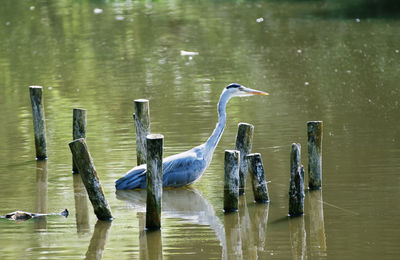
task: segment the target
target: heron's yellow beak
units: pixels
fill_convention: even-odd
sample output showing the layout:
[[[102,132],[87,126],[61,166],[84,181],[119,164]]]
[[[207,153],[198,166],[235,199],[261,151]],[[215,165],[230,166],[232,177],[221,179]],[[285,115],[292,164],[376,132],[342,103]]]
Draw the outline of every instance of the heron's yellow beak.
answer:
[[[264,96],[269,95],[269,93],[261,91],[253,91],[249,93],[257,95],[263,95]]]
[[[245,87],[243,88],[245,92],[255,95],[261,95],[265,96],[270,94],[269,93],[262,91],[257,90],[249,88],[245,88]]]

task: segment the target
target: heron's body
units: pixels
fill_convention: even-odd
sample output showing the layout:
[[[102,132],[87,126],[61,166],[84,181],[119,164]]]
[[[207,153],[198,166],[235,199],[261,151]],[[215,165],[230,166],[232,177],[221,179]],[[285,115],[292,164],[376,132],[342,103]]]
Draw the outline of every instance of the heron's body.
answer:
[[[256,94],[263,95],[268,95],[267,93],[246,88],[237,84],[232,84],[225,88],[221,95],[218,105],[218,112],[219,118],[215,129],[206,143],[202,144],[182,153],[166,157],[163,161],[163,187],[178,187],[188,185],[193,183],[200,178],[210,164],[215,149],[223,133],[226,122],[226,105],[230,99],[235,96],[248,96]],[[133,168],[123,177],[116,181],[116,189],[119,190],[145,188],[146,186],[146,165],[144,164]]]

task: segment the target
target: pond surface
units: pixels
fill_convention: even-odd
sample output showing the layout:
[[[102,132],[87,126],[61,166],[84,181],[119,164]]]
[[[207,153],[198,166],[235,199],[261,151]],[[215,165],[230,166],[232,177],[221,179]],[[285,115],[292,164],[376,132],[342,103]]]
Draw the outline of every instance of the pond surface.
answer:
[[[400,176],[400,23],[397,8],[388,8],[389,1],[375,8],[371,1],[353,1],[352,6],[344,1],[20,1],[3,0],[0,11],[0,215],[19,210],[34,212],[59,212],[66,208],[70,210],[70,217],[53,216],[17,223],[0,218],[0,259],[7,259],[188,259],[264,259],[268,258],[395,259],[399,256]],[[253,97],[231,100],[227,108],[228,120],[225,131],[209,168],[198,182],[188,188],[165,190],[163,198],[162,231],[148,233],[144,231],[145,194],[140,191],[115,191],[114,182],[136,164],[135,134],[132,116],[134,99],[145,98],[150,100],[152,132],[165,135],[164,152],[166,156],[189,149],[207,140],[217,121],[216,105],[223,88],[232,81],[271,93],[266,97]],[[271,200],[269,205],[254,204],[251,187],[247,187],[245,196],[240,198],[240,211],[236,214],[223,215],[223,167],[224,149],[233,149],[239,121],[255,125],[253,151],[262,155]],[[323,191],[306,192],[304,217],[288,219],[289,159],[291,143],[298,142],[303,146],[303,163],[307,169],[307,144],[306,121],[322,120],[324,124],[323,151]],[[71,174],[71,155],[68,145],[72,138],[72,109],[76,107],[87,109],[87,143],[115,219],[111,222],[97,222],[79,177]],[[48,140],[48,161],[35,161],[32,115],[28,88],[31,84],[43,86]],[[198,55],[181,55],[181,51],[198,52]]]

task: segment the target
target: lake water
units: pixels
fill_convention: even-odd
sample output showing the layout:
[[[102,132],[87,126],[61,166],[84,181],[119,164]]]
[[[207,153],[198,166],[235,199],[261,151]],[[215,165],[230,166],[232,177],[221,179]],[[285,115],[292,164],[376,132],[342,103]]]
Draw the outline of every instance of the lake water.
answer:
[[[361,259],[395,259],[399,256],[400,176],[400,25],[398,4],[388,0],[374,6],[372,1],[283,1],[20,1],[2,0],[0,11],[0,215],[19,210],[34,212],[59,212],[68,207],[71,214],[68,218],[54,216],[17,223],[0,218],[0,259],[186,259],[298,259],[302,258]],[[231,99],[227,109],[228,119],[225,131],[210,166],[201,179],[191,187],[164,191],[161,232],[144,232],[145,193],[138,191],[115,192],[114,181],[136,164],[135,136],[132,116],[134,99],[145,98],[150,100],[152,132],[165,135],[164,152],[166,156],[189,149],[207,140],[217,121],[216,105],[223,87],[232,82],[269,92],[269,96]],[[233,148],[239,121],[255,125],[253,151],[262,155],[271,200],[269,205],[254,204],[251,187],[247,187],[245,196],[240,198],[240,208],[237,214],[223,215],[223,166],[224,150]],[[324,124],[323,151],[323,187],[321,191],[306,192],[304,217],[288,219],[289,159],[291,143],[298,142],[303,146],[302,160],[307,170],[307,142],[306,121],[322,120]],[[115,219],[111,223],[97,221],[79,177],[71,174],[71,155],[68,145],[72,138],[72,109],[76,107],[87,109],[87,143]],[[43,86],[47,129],[48,161],[35,161],[32,115],[28,88],[31,84]],[[198,52],[198,56],[181,55],[181,51]]]

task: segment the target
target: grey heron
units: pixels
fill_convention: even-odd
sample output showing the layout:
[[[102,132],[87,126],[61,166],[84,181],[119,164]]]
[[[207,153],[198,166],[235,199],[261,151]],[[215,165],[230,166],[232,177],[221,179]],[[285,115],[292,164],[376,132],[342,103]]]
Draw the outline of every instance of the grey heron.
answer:
[[[223,90],[218,103],[218,121],[216,127],[206,142],[187,151],[167,157],[163,159],[163,187],[176,187],[185,186],[193,183],[199,179],[205,171],[211,162],[214,151],[223,133],[226,123],[226,106],[229,100],[233,97],[243,97],[257,95],[268,95],[267,92],[251,89],[235,83],[230,84]],[[133,168],[123,177],[117,180],[115,186],[117,190],[122,190],[142,188],[146,188],[146,163]]]

